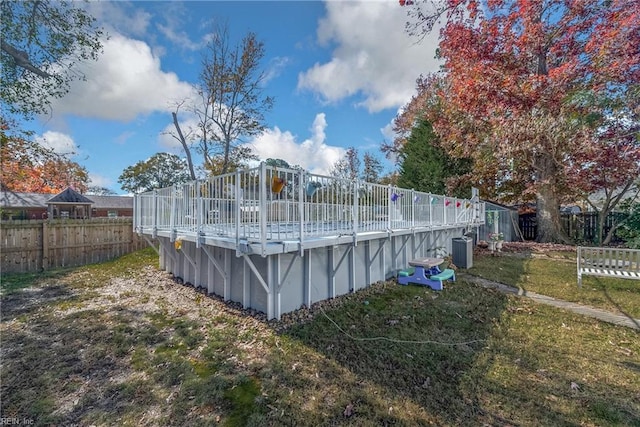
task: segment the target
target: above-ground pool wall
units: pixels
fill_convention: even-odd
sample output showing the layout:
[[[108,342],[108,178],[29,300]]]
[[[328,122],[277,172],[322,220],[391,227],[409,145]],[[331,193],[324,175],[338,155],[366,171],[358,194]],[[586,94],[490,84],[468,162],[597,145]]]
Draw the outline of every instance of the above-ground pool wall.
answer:
[[[160,267],[186,283],[207,289],[208,293],[218,295],[227,300],[242,303],[245,308],[252,308],[267,314],[269,319],[275,318],[304,306],[359,290],[379,281],[383,281],[396,276],[398,271],[407,267],[410,260],[419,257],[443,256],[451,253],[452,238],[462,235],[463,228],[392,235],[359,241],[355,246],[351,243],[326,246],[304,250],[303,256],[296,252],[269,255],[265,257],[258,255],[244,255],[237,258],[235,249],[206,245],[197,248],[195,242],[184,240],[179,251],[167,237],[160,237]]]

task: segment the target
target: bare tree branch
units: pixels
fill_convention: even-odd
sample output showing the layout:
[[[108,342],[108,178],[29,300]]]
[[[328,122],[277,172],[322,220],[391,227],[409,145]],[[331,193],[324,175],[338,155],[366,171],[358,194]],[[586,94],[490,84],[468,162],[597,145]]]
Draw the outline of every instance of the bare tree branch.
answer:
[[[196,177],[191,156],[190,149],[187,143],[179,124],[177,117],[177,113],[179,109],[179,105],[174,113],[172,111],[173,122],[175,127],[178,134],[178,139],[183,147],[187,158],[188,168],[189,166],[189,172],[192,180],[196,180]]]
[[[33,65],[30,61],[27,53],[23,51],[18,50],[3,40],[0,40],[0,49],[9,55],[14,58],[16,65],[26,70],[43,78],[49,78],[53,76],[41,70]]]

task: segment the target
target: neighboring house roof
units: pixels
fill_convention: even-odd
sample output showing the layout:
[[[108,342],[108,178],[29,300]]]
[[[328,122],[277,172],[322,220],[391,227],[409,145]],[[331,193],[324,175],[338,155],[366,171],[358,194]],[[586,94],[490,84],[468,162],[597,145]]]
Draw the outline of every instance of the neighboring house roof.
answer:
[[[2,191],[0,198],[0,208],[47,208],[47,201],[51,196],[51,194],[29,193],[18,193],[7,191]]]
[[[0,194],[0,208],[41,208],[46,209],[49,203],[57,203],[51,200],[56,197],[51,194],[29,193],[19,193],[7,191],[2,191]],[[91,195],[92,204],[92,208],[101,209],[133,209],[133,198],[128,196],[95,196]]]
[[[508,210],[515,211],[518,209],[515,207],[506,205],[498,203],[494,201],[482,200],[485,202],[486,210]]]
[[[67,188],[60,193],[50,198],[47,202],[49,204],[58,204],[62,203],[67,204],[93,204],[94,202],[71,188]]]
[[[113,209],[133,209],[133,197],[127,196],[97,196],[91,195],[92,200],[94,201],[93,208],[102,209],[112,208]]]

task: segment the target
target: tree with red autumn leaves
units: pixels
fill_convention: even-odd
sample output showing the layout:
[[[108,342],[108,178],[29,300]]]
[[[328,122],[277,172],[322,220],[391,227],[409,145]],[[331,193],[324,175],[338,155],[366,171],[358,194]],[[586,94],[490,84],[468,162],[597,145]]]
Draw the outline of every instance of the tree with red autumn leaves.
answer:
[[[7,134],[8,126],[0,122],[0,156],[1,178],[0,183],[2,191],[45,193],[58,193],[70,186],[83,194],[87,189],[89,178],[87,170],[82,166],[26,138]]]
[[[545,242],[565,240],[560,223],[559,205],[564,201],[602,189],[628,188],[640,173],[640,144],[638,137],[640,118],[640,3],[627,0],[490,0],[483,2],[472,0],[445,0],[433,14],[421,11],[419,1],[414,7],[412,28],[429,32],[441,18],[447,18],[441,33],[439,53],[444,62],[442,75],[420,78],[417,95],[395,122],[401,136],[395,143],[400,145],[418,116],[424,117],[432,123],[443,147],[454,156],[472,158],[474,163],[473,178],[487,196],[516,200],[535,199],[537,207],[538,241]]]

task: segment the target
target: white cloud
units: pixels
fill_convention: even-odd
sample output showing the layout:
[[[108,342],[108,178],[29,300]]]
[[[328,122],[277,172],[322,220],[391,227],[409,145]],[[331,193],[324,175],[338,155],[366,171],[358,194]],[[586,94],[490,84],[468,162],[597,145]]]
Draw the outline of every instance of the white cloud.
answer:
[[[366,107],[372,113],[388,108],[398,107],[408,102],[415,91],[415,82],[418,76],[438,69],[440,62],[434,58],[438,42],[439,27],[435,29],[420,42],[406,33],[407,10],[399,6],[397,2],[343,1],[326,1],[327,15],[320,21],[317,33],[319,43],[325,45],[335,45],[330,62],[318,63],[298,76],[298,88],[317,92],[326,102],[336,102],[351,96],[359,95],[360,99],[358,105]]]
[[[257,155],[263,160],[269,158],[282,159],[293,165],[299,165],[310,172],[320,174],[329,174],[335,163],[344,156],[345,151],[342,147],[330,146],[325,143],[326,136],[325,131],[327,124],[324,113],[318,113],[310,129],[311,136],[299,144],[295,136],[288,131],[282,131],[277,127],[269,129],[249,143]]]
[[[116,144],[120,145],[124,145],[129,139],[133,137],[136,133],[132,131],[125,131],[116,137],[115,140]]]
[[[279,76],[283,71],[291,62],[290,58],[286,57],[275,57],[270,60],[261,85],[266,85],[270,81],[275,78]]]
[[[114,2],[96,1],[86,2],[85,6],[94,18],[95,17],[100,24],[106,26],[107,32],[115,32],[131,36],[143,36],[147,34],[148,29],[152,15],[140,8],[135,7],[131,2],[123,1]]]
[[[98,174],[93,173],[89,173],[89,180],[90,184],[88,185],[92,186],[108,188],[113,184],[111,180],[111,179],[105,177]]]
[[[73,83],[70,92],[63,98],[54,102],[53,111],[59,114],[73,114],[85,117],[125,121],[132,120],[141,114],[147,114],[157,111],[169,111],[173,103],[192,96],[192,86],[179,80],[176,74],[162,71],[159,58],[153,54],[149,46],[144,42],[127,38],[119,34],[113,34],[109,40],[104,41],[104,52],[96,63],[83,64],[83,70],[86,75],[86,81],[77,81]]]
[[[385,141],[392,141],[398,136],[396,132],[393,130],[394,126],[393,119],[382,128],[380,130],[383,136]],[[399,111],[398,114],[400,113]]]
[[[298,142],[296,136],[288,131],[283,131],[277,127],[265,130],[262,134],[247,143],[261,160],[265,160],[269,158],[282,159],[293,165],[298,165],[311,172],[319,174],[329,174],[335,163],[344,156],[346,150],[340,147],[330,146],[325,143],[326,136],[325,131],[327,124],[324,113],[318,113],[315,118],[310,128],[311,136],[302,142]],[[174,124],[170,123],[158,134],[158,143],[165,150],[178,154],[182,153],[182,147],[179,141],[170,134],[176,134]],[[179,124],[187,139],[198,135],[198,121],[196,116],[185,111],[179,115],[180,119]],[[193,149],[192,154],[196,163],[202,159]]]
[[[171,42],[183,49],[190,51],[198,51],[202,46],[202,41],[196,42],[192,41],[188,33],[183,28],[194,25],[189,22],[190,20],[185,5],[180,2],[167,2],[160,17],[165,23],[157,23],[156,27],[161,34]]]
[[[50,149],[56,153],[62,155],[70,155],[78,153],[79,149],[71,136],[60,132],[52,131],[47,131],[41,136],[36,136],[35,139],[40,145]]]

